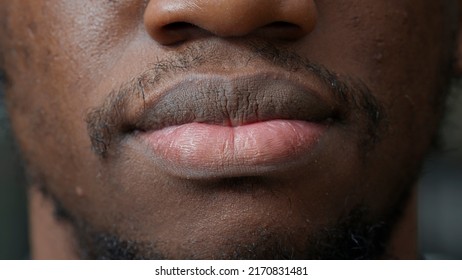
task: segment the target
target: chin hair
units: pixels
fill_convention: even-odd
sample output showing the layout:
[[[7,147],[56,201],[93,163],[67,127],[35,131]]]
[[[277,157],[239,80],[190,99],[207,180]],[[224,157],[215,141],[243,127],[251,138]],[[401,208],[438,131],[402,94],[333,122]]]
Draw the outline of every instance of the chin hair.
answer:
[[[387,217],[380,220],[370,221],[370,212],[367,206],[359,205],[351,210],[348,214],[340,218],[333,225],[325,227],[317,232],[306,235],[303,248],[292,243],[291,233],[284,233],[263,229],[256,229],[247,233],[252,236],[251,241],[241,242],[229,239],[226,248],[207,248],[207,254],[187,248],[187,243],[180,251],[167,253],[161,250],[155,240],[151,242],[141,242],[134,240],[125,240],[113,233],[99,231],[88,223],[69,214],[59,201],[53,198],[55,206],[55,217],[62,222],[69,222],[73,227],[78,246],[76,250],[81,259],[125,260],[140,259],[225,259],[233,260],[296,259],[340,260],[349,259],[357,260],[364,259],[374,259],[393,258],[386,251],[391,232],[401,214],[403,207],[408,200],[409,192],[405,192],[392,213]]]

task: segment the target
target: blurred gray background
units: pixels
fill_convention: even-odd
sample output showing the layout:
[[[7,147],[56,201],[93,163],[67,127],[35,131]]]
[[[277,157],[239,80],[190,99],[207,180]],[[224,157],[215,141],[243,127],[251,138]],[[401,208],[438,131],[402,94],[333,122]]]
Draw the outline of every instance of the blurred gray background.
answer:
[[[447,105],[447,114],[441,130],[441,147],[428,158],[424,168],[420,184],[419,197],[419,224],[420,244],[422,251],[427,258],[442,259],[462,259],[462,82],[458,80],[458,84],[454,86],[453,91],[448,100]]]
[[[25,188],[25,180],[20,167],[20,163],[9,128],[6,114],[3,104],[3,94],[0,87],[0,259],[23,259],[28,257],[27,219]]]
[[[462,259],[462,94],[462,90],[456,88],[455,92],[448,101],[448,114],[442,128],[442,144],[439,150],[431,155],[426,162],[421,180],[419,194],[419,240],[422,254],[428,259]],[[25,188],[24,176],[21,171],[20,164],[7,124],[7,118],[1,101],[0,102],[0,259],[21,259],[28,258],[27,224]],[[0,100],[4,99],[0,91]]]

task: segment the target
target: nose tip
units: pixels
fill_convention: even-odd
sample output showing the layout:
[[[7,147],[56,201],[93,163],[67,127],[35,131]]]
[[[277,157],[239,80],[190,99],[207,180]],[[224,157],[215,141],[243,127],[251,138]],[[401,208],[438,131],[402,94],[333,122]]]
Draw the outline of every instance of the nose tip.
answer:
[[[276,39],[298,39],[308,34],[314,29],[316,22],[316,8],[313,0],[206,0],[151,0],[148,4],[144,16],[145,27],[150,36],[159,43],[165,45],[173,44],[205,36],[236,37],[251,35],[263,36]]]

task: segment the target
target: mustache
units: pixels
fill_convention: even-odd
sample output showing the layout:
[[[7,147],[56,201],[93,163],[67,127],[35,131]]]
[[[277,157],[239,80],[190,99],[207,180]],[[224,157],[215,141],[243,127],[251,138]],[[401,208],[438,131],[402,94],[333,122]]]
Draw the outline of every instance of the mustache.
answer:
[[[226,63],[226,59],[210,42],[197,42],[152,64],[149,68],[138,75],[125,82],[118,88],[111,90],[101,105],[90,110],[86,117],[87,129],[93,152],[101,158],[106,158],[110,149],[119,142],[128,133],[134,132],[138,127],[133,121],[133,113],[130,109],[130,105],[138,99],[142,100],[143,104],[141,111],[134,113],[139,116],[147,115],[147,96],[169,79],[177,75],[192,72],[202,66]],[[360,146],[361,150],[367,150],[380,140],[387,129],[386,124],[386,115],[383,108],[364,82],[359,79],[340,75],[299,55],[295,52],[286,48],[261,39],[245,40],[240,39],[232,42],[245,49],[245,53],[248,57],[247,63],[251,65],[253,61],[259,61],[288,73],[300,73],[305,76],[315,76],[328,91],[329,97],[341,109],[335,120],[341,123],[356,123],[359,129],[357,133],[361,136]]]

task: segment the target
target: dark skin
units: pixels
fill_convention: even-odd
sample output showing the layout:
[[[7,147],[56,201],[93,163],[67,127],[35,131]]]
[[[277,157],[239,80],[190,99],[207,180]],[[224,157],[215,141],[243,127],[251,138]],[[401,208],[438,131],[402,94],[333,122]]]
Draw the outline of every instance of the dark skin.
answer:
[[[421,164],[433,141],[442,113],[442,104],[456,55],[457,1],[387,0],[331,0],[245,1],[241,0],[201,1],[160,0],[80,1],[2,1],[1,8],[1,65],[6,74],[6,99],[13,129],[30,177],[30,196],[32,256],[36,258],[99,258],[92,236],[111,236],[136,244],[137,257],[194,258],[270,258],[274,256],[301,258],[324,258],[326,249],[345,243],[338,238],[324,239],[326,229],[348,237],[348,228],[384,228],[375,253],[362,256],[368,258],[416,258],[414,205],[412,195]],[[177,124],[179,117],[186,123],[195,122],[234,127],[247,127],[247,121],[257,123],[277,119],[294,119],[322,127],[313,144],[302,142],[306,147],[280,159],[259,145],[251,158],[245,150],[227,162],[197,143],[174,144],[163,154],[140,139],[144,134]],[[253,80],[266,74],[272,89],[283,83],[281,91],[297,92],[291,85],[296,82],[308,83],[315,94],[295,93],[277,100],[276,93]],[[226,97],[222,94],[209,99],[211,90],[193,90],[211,85],[220,92],[223,83],[231,96],[244,96],[229,106],[226,118],[218,113],[216,104]],[[141,114],[155,110],[150,105],[166,95],[171,97],[166,106],[175,116],[175,122],[162,110],[154,117]],[[265,106],[269,106],[265,93],[272,99],[287,105],[260,119]],[[189,79],[197,83],[186,84],[185,99],[175,97],[184,91],[168,90]],[[193,117],[179,116],[173,104],[181,110],[192,103]],[[65,214],[54,218],[51,201],[59,202]],[[333,246],[316,247],[314,240],[328,240]],[[244,107],[241,101],[255,92],[259,95]],[[161,118],[163,127],[153,127],[153,118]],[[208,101],[193,103],[199,93]],[[313,107],[302,121],[300,112]],[[154,83],[152,78],[162,74],[163,79]],[[262,163],[253,158],[271,158]],[[255,117],[250,121],[245,119],[246,113]],[[237,74],[248,78],[234,80]],[[229,152],[225,146],[218,154]],[[344,258],[361,256],[344,254]],[[188,150],[193,156],[182,156]],[[359,211],[359,219],[351,222]],[[284,150],[276,143],[272,147]],[[306,106],[294,107],[297,102]]]

